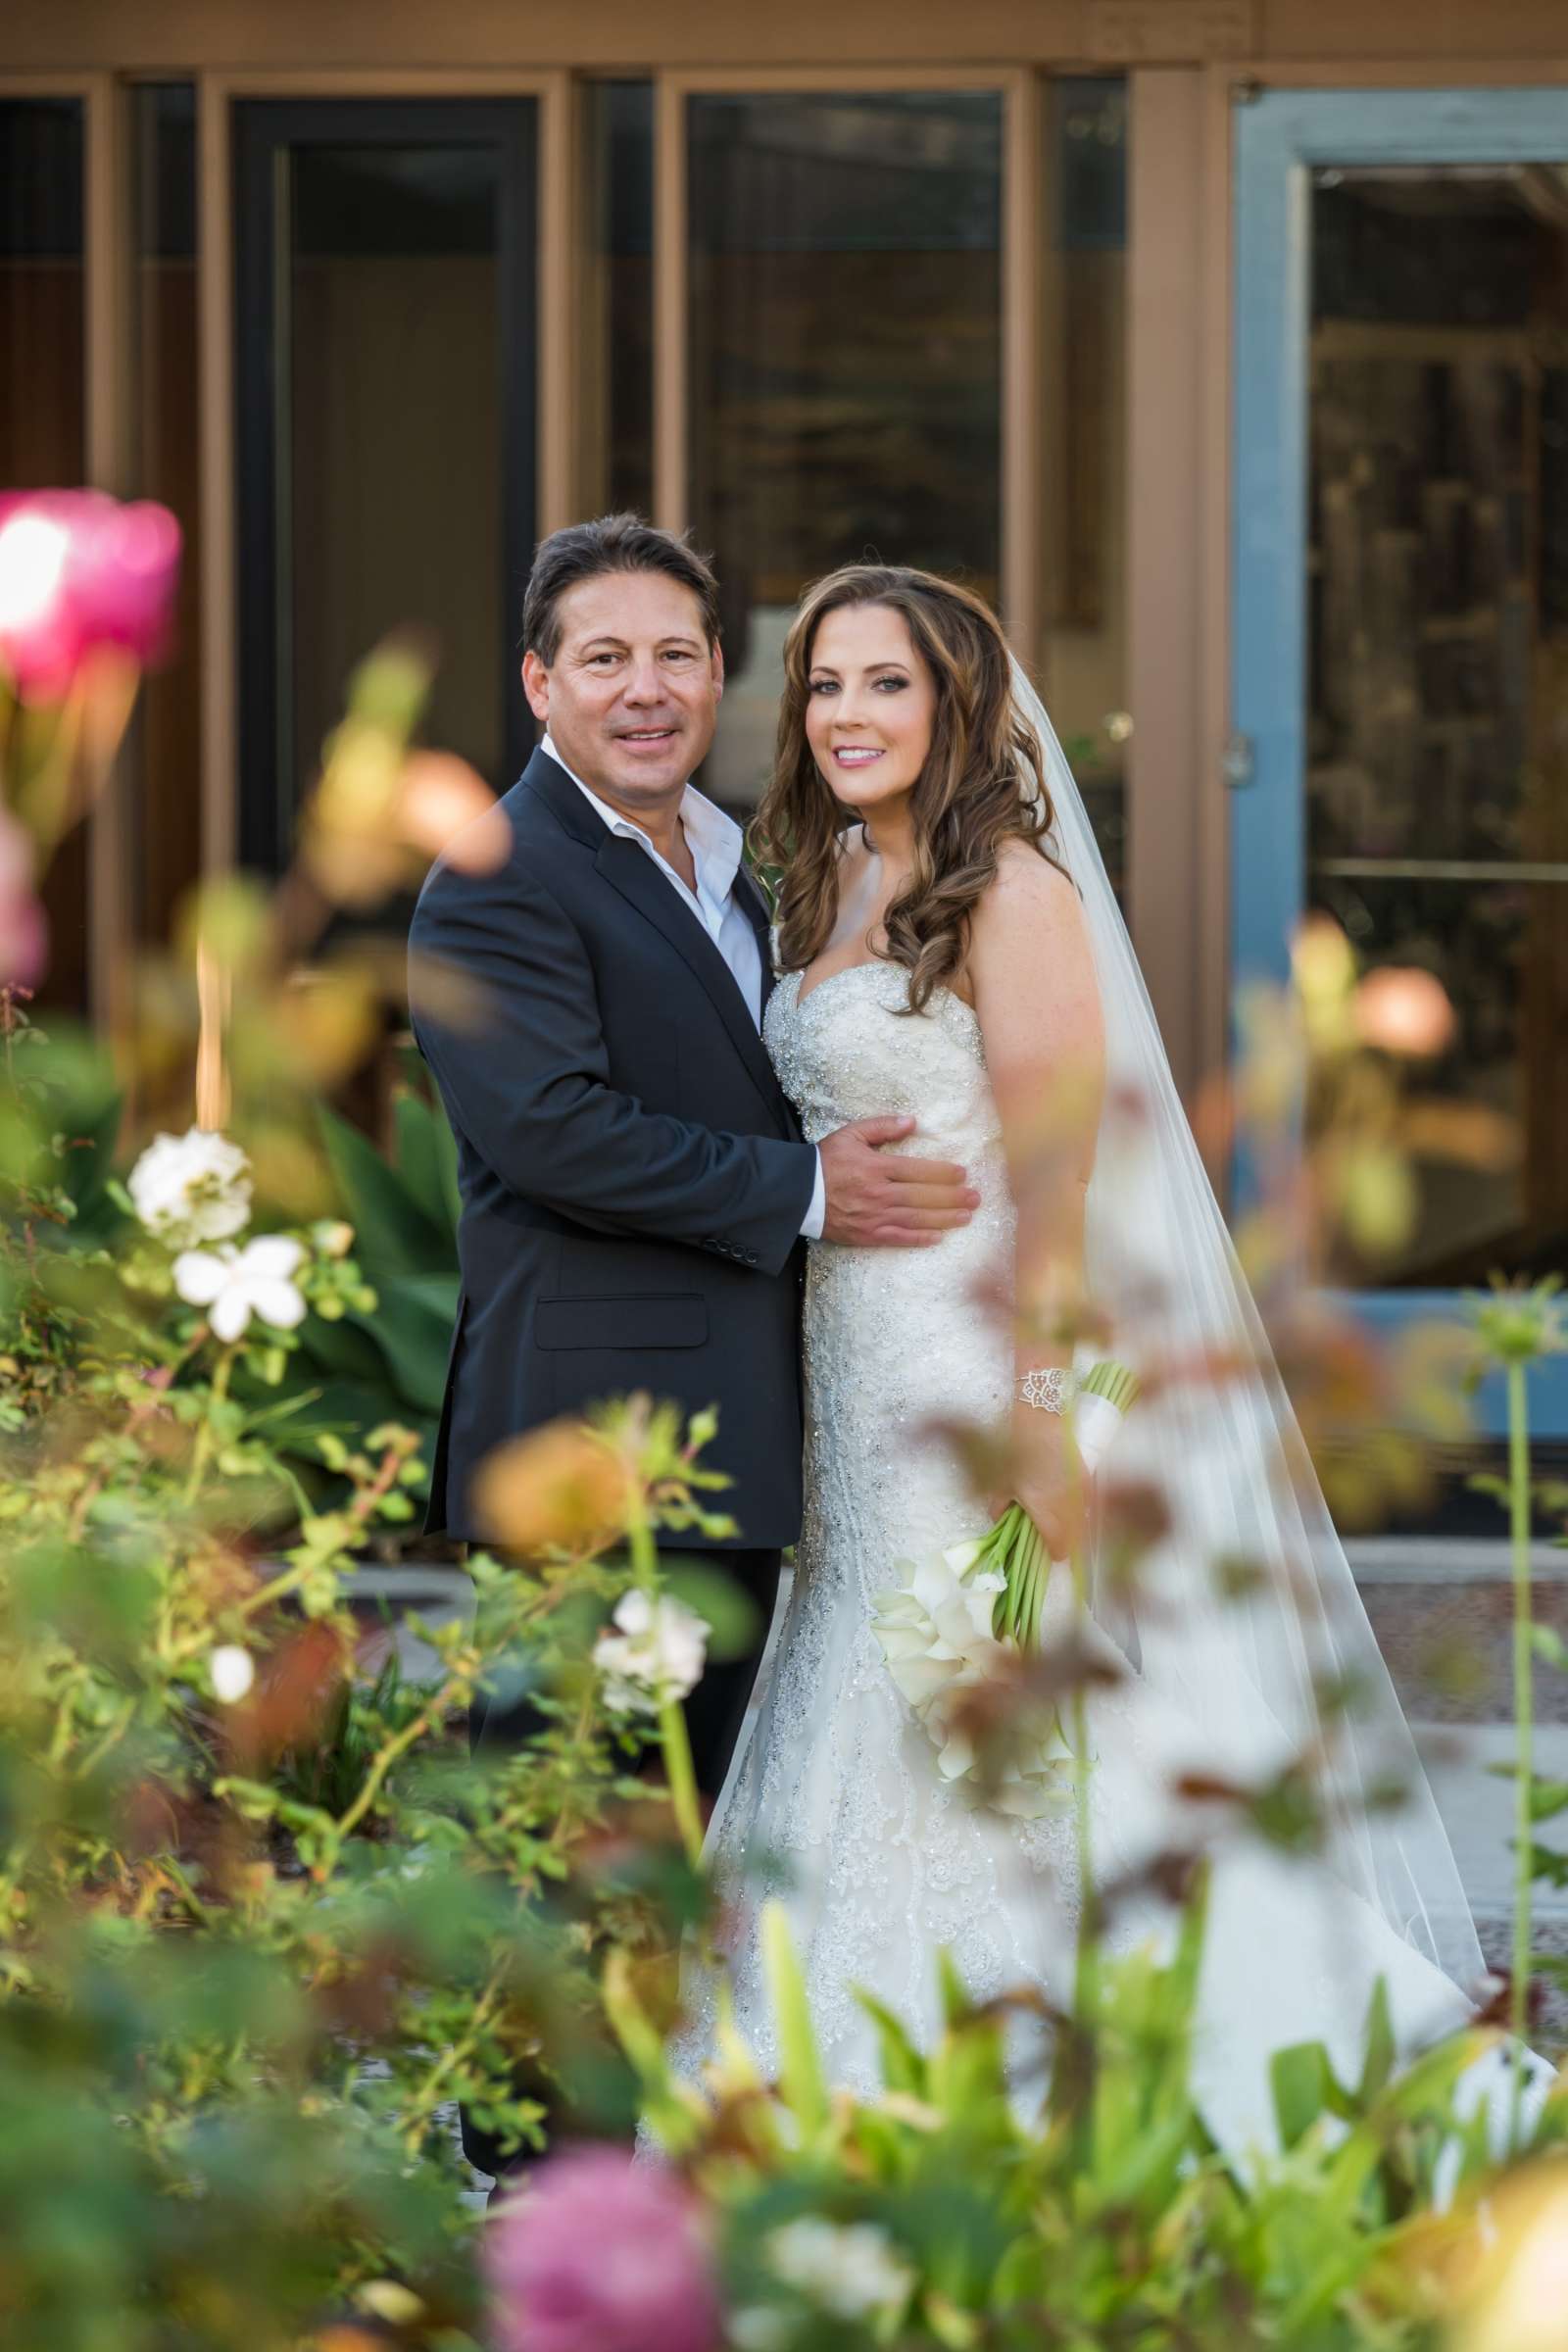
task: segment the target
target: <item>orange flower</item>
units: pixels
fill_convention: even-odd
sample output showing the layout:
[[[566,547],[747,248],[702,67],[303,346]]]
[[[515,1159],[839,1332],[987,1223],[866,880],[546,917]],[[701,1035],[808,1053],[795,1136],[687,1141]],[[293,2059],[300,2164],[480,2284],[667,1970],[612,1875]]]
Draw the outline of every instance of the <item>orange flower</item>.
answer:
[[[574,1421],[561,1420],[527,1433],[494,1450],[479,1468],[474,1491],[476,1511],[490,1541],[515,1552],[534,1553],[551,1547],[585,1549],[597,1547],[624,1532],[631,1495],[630,1474],[625,1463],[605,1441]]]

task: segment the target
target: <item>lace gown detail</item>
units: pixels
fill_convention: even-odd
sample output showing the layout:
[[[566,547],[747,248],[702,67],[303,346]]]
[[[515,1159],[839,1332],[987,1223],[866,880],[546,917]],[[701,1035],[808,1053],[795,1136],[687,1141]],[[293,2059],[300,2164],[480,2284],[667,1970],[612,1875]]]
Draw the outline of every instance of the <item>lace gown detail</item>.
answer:
[[[770,997],[764,1039],[810,1142],[862,1115],[909,1112],[919,1125],[901,1151],[962,1162],[982,1200],[970,1224],[926,1250],[889,1250],[819,1245],[810,1248],[803,1316],[807,1415],[806,1516],[794,1583],[750,1743],[734,1764],[710,1833],[710,1859],[729,1897],[737,2026],[765,2066],[774,2059],[754,1934],[757,1904],[773,1892],[785,1896],[831,2080],[866,2090],[877,2081],[874,2034],[853,1991],[870,1988],[926,2038],[938,2026],[934,1952],[946,1944],[977,1996],[1042,1979],[1043,1916],[1069,1935],[1076,1908],[1070,1821],[1021,1825],[970,1807],[937,1777],[931,1745],[890,1678],[871,1625],[873,1597],[893,1584],[895,1564],[982,1532],[987,1522],[933,1423],[994,1420],[1006,1409],[1011,1384],[1011,1333],[985,1294],[1010,1274],[1013,1215],[977,1016],[956,994],[938,990],[921,1015],[907,1013],[906,974],[882,962],[831,974],[801,997],[799,975],[786,975]],[[700,2065],[711,2032],[711,1992],[692,1984],[690,2022],[676,2048],[679,2064]]]

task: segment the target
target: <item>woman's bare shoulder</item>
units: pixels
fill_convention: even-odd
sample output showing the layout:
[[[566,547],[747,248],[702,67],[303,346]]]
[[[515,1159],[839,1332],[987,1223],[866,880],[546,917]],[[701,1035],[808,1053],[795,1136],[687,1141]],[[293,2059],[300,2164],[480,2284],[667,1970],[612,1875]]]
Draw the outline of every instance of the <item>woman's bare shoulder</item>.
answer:
[[[1079,912],[1078,891],[1066,873],[1031,842],[1014,836],[998,845],[996,873],[988,883],[976,909],[976,923],[1007,929],[1042,921],[1077,923]]]

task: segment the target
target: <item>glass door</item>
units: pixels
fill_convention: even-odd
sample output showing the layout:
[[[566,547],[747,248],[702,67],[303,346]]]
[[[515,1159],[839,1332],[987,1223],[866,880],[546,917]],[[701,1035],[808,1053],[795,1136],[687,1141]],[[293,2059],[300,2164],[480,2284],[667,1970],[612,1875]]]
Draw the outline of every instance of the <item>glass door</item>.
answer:
[[[714,554],[725,602],[726,693],[705,789],[742,814],[758,800],[771,762],[786,632],[801,588],[838,564],[867,559],[913,564],[961,577],[994,600],[1000,588],[1002,503],[1004,93],[1002,89],[777,88],[694,91],[684,99],[689,513],[698,543]]]
[[[242,858],[265,869],[284,860],[294,815],[356,662],[388,631],[408,626],[431,642],[438,663],[426,732],[503,787],[519,772],[533,736],[516,670],[520,604],[534,538],[535,424],[536,101],[313,100],[240,102],[235,108]]]
[[[1268,92],[1237,113],[1233,691],[1239,748],[1232,832],[1233,966],[1237,979],[1283,975],[1290,934],[1304,910],[1332,913],[1365,961],[1422,966],[1442,979],[1456,1012],[1455,1038],[1423,1084],[1462,1116],[1474,1147],[1463,1160],[1418,1160],[1419,1212],[1402,1256],[1360,1300],[1376,1324],[1453,1311],[1458,1290],[1568,1266],[1568,91]],[[1549,1428],[1568,1433],[1568,1371],[1540,1387]],[[1501,1399],[1484,1396],[1483,1419],[1495,1428]]]

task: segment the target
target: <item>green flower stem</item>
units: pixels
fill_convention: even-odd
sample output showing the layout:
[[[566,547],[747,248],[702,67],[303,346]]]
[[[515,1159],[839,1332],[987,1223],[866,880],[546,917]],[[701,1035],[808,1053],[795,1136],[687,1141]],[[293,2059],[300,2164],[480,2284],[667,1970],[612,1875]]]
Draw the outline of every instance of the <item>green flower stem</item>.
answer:
[[[209,1410],[198,1428],[184,1497],[186,1504],[195,1502],[211,1455],[213,1437],[213,1410],[225,1400],[237,1350],[236,1344],[224,1348],[219,1357],[213,1376]]]
[[[1523,1362],[1511,1361],[1506,1366],[1509,1459],[1510,1546],[1513,1593],[1513,1691],[1517,1746],[1515,1784],[1515,1889],[1511,1988],[1511,2027],[1521,2045],[1527,2030],[1532,1949],[1534,1815],[1533,1810],[1533,1691],[1530,1442],[1526,1373]],[[1514,2051],[1509,2137],[1510,2147],[1517,2149],[1522,2119],[1523,2052]]]
[[[703,1831],[692,1755],[684,1715],[679,1700],[666,1697],[661,1702],[659,1718],[662,1743],[671,1801],[688,1860],[695,1870],[702,1864]]]
[[[689,1737],[682,1707],[676,1698],[662,1698],[658,1718],[666,1778],[672,1806],[688,1860],[695,1870],[701,1866],[703,1828]],[[641,1486],[634,1478],[632,1484],[634,1499],[628,1515],[626,1532],[632,1570],[637,1584],[652,1594],[657,1592],[659,1578],[657,1547]]]

